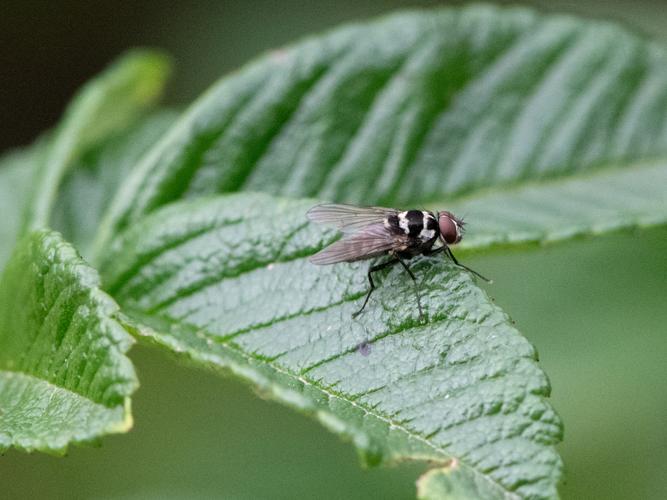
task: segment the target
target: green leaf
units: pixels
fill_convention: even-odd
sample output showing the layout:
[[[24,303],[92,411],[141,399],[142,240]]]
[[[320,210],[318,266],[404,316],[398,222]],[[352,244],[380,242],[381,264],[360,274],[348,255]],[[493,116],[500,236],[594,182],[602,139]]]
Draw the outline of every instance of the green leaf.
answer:
[[[481,480],[460,465],[457,460],[452,460],[444,467],[432,469],[421,476],[417,482],[417,500],[457,500],[480,499],[500,499],[504,498],[502,491],[498,491],[497,486],[490,482]]]
[[[126,432],[132,425],[129,397],[138,385],[132,364],[125,355],[133,340],[116,320],[117,304],[99,289],[99,277],[96,271],[86,265],[71,247],[55,232],[39,231],[27,235],[17,247],[5,270],[0,283],[0,451],[13,447],[29,451],[37,450],[63,454],[68,444],[87,442],[109,433]]]
[[[51,213],[63,177],[88,149],[122,130],[138,118],[161,94],[169,69],[168,60],[160,53],[136,49],[122,57],[101,74],[84,86],[69,106],[62,121],[55,131],[45,158],[40,164],[35,180],[35,184],[25,217],[24,226],[28,229],[47,227],[50,221]]]
[[[162,111],[141,120],[87,152],[72,166],[63,180],[52,213],[52,225],[74,244],[79,252],[87,258],[90,253],[90,247],[103,215],[119,185],[128,175],[138,160],[159,138],[174,120],[176,115],[170,111]]]
[[[141,336],[187,356],[199,365],[225,369],[254,384],[265,394],[315,416],[328,428],[351,439],[369,464],[409,459],[429,459],[443,464],[455,457],[467,471],[502,497],[550,498],[555,496],[562,465],[553,445],[562,438],[561,422],[545,398],[550,393],[547,379],[536,363],[536,352],[466,273],[440,258],[418,259],[412,265],[420,283],[421,299],[428,322],[419,322],[413,286],[400,268],[378,277],[379,286],[363,315],[353,321],[350,314],[359,307],[367,288],[366,263],[321,267],[310,264],[305,258],[338,236],[308,223],[304,214],[313,201],[298,201],[257,194],[238,194],[176,203],[137,221],[113,242],[101,266],[105,288],[121,303],[129,327]]]
[[[667,98],[667,59],[664,48],[606,22],[592,22],[561,15],[542,15],[522,8],[502,9],[485,5],[464,8],[402,13],[369,23],[350,25],[273,52],[219,82],[189,108],[158,145],[146,155],[113,203],[96,245],[101,250],[115,232],[162,205],[178,199],[238,190],[254,190],[290,196],[314,196],[320,199],[408,206],[451,199],[489,187],[523,185],[526,181],[570,177],[667,155],[664,103]]]
[[[622,169],[599,170],[575,177],[528,183],[510,188],[480,191],[470,196],[444,204],[432,204],[437,208],[445,207],[457,214],[464,214],[470,222],[466,236],[461,245],[461,250],[480,250],[492,247],[554,242],[573,238],[578,236],[603,234],[637,227],[641,228],[667,224],[667,198],[664,194],[667,183],[667,161],[656,161],[630,165]]]

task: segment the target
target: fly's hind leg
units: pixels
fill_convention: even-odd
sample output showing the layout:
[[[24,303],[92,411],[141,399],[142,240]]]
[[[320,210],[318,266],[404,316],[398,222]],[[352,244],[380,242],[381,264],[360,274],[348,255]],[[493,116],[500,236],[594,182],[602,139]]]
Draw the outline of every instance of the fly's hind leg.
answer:
[[[399,262],[403,263],[397,258],[388,261],[381,264],[377,264],[372,266],[369,270],[367,275],[369,280],[370,288],[360,309],[352,314],[352,318],[354,318],[362,312],[366,306],[371,295],[375,288],[374,282],[372,276],[373,273],[394,265]]]

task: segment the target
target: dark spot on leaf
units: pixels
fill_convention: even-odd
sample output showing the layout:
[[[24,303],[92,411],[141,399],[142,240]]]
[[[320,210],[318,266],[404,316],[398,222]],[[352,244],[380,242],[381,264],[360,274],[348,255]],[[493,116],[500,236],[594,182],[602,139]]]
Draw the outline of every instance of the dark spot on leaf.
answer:
[[[364,356],[369,356],[371,351],[371,347],[369,343],[366,341],[364,341],[358,345],[357,349],[360,354]]]

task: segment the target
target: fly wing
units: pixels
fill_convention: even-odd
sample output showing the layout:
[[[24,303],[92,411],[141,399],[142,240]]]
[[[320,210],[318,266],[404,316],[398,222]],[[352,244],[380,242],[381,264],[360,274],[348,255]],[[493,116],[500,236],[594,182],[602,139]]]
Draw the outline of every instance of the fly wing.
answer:
[[[335,227],[343,233],[353,233],[367,226],[374,224],[381,224],[387,215],[398,212],[392,208],[374,207],[360,207],[351,205],[326,203],[314,206],[307,213],[308,219],[314,222]]]
[[[310,260],[313,264],[321,265],[332,264],[342,262],[351,262],[368,258],[383,254],[394,248],[403,244],[404,235],[395,234],[386,229],[383,223],[368,225],[354,233],[345,235],[342,239],[330,245],[311,257]]]

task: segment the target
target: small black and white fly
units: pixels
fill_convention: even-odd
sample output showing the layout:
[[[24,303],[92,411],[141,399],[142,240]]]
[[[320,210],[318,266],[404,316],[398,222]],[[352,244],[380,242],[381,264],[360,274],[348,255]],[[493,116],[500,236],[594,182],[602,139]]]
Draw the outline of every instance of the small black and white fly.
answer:
[[[450,246],[460,242],[465,230],[463,221],[447,211],[435,212],[415,210],[401,211],[395,209],[378,207],[362,207],[340,204],[321,204],[311,208],[307,213],[309,220],[318,223],[333,226],[343,233],[343,238],[328,246],[309,259],[313,264],[324,265],[362,260],[385,255],[391,256],[391,260],[371,266],[368,272],[370,287],[361,308],[351,316],[355,317],[363,311],[375,287],[372,275],[376,272],[399,263],[406,271],[414,282],[420,319],[423,315],[417,282],[406,261],[418,255],[431,255],[442,252],[458,266],[488,282],[491,281],[475,271],[459,263],[451,251]],[[438,239],[442,245],[433,248]]]

